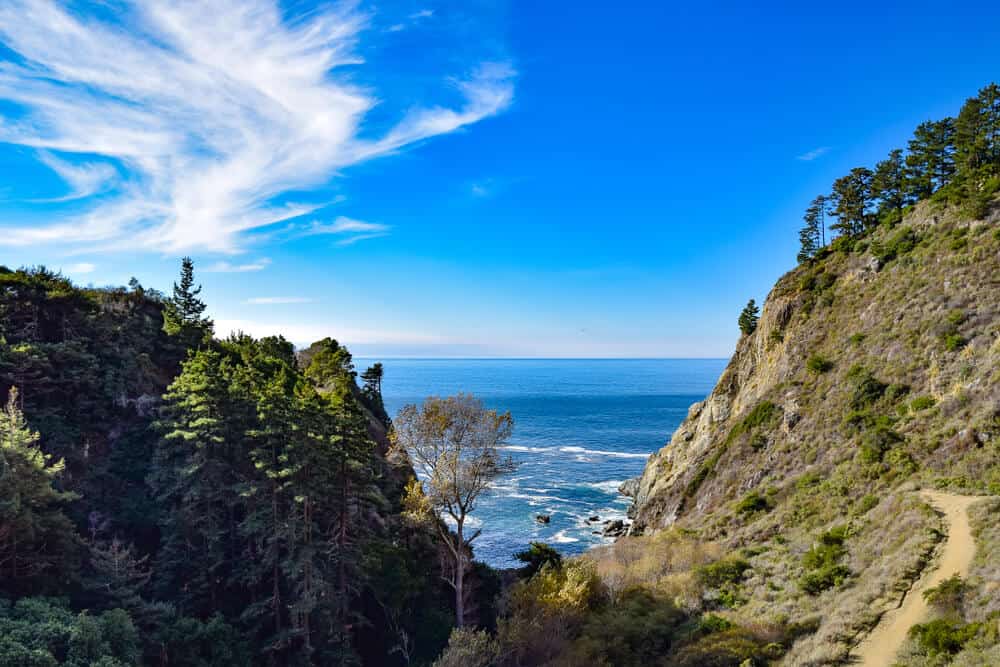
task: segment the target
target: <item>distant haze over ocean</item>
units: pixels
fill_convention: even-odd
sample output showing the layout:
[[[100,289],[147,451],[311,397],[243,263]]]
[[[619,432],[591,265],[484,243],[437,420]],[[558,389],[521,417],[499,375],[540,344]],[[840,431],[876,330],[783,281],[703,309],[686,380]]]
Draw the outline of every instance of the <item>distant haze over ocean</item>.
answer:
[[[516,472],[497,481],[491,493],[480,501],[472,523],[484,531],[474,544],[477,559],[501,568],[518,564],[511,556],[533,540],[547,541],[566,554],[576,554],[606,540],[596,533],[607,519],[622,518],[630,501],[617,493],[619,483],[641,473],[648,455],[662,447],[694,402],[702,400],[713,387],[727,362],[723,359],[415,359],[355,357],[359,372],[376,360],[385,365],[383,391],[386,407],[392,417],[407,403],[420,403],[427,395],[447,396],[461,391],[475,394],[493,408],[512,411],[516,426],[507,450],[520,465]],[[550,514],[551,522],[542,526],[534,520],[537,514]],[[597,514],[599,521],[588,525],[587,518]]]

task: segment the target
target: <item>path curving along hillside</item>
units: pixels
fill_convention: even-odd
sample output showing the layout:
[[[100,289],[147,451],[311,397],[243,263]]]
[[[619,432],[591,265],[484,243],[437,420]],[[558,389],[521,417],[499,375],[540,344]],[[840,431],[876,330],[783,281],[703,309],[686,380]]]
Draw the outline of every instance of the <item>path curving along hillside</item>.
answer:
[[[928,619],[929,609],[922,592],[934,587],[956,573],[963,577],[967,576],[975,554],[975,547],[968,516],[968,509],[973,504],[986,498],[982,496],[963,496],[926,490],[920,493],[935,509],[943,513],[947,527],[947,534],[939,557],[906,594],[901,606],[884,614],[875,628],[852,652],[852,664],[868,667],[887,667],[891,666],[911,627]]]

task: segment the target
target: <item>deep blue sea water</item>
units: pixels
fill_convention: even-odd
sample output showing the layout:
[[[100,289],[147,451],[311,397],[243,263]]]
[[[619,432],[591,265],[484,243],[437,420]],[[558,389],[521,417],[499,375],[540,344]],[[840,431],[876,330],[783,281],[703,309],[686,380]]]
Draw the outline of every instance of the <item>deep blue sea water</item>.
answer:
[[[606,540],[596,533],[605,519],[623,518],[630,501],[617,494],[618,484],[641,473],[647,457],[664,445],[691,405],[707,396],[725,366],[725,359],[691,360],[386,359],[383,392],[386,407],[393,417],[407,403],[418,403],[430,395],[446,396],[459,392],[472,392],[492,408],[511,411],[516,423],[507,450],[519,464],[517,471],[499,480],[474,511],[472,525],[482,528],[482,534],[474,543],[476,558],[499,568],[518,564],[511,556],[533,540],[547,541],[565,554],[579,553]],[[354,359],[359,372],[375,360],[361,357]],[[542,525],[534,519],[539,514],[551,515],[551,523]],[[597,523],[588,524],[587,517],[600,516]]]

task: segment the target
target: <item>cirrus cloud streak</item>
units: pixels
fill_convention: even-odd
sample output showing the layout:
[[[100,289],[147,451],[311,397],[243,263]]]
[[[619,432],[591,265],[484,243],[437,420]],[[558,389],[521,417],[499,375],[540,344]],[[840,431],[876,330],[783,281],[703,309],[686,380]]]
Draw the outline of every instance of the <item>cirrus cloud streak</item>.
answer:
[[[373,92],[336,75],[339,67],[364,65],[356,51],[368,18],[352,4],[335,5],[290,18],[274,0],[133,0],[112,18],[107,11],[79,14],[49,0],[9,0],[0,5],[0,41],[17,56],[0,62],[0,97],[19,111],[0,117],[0,141],[33,148],[68,182],[73,199],[103,193],[87,210],[72,212],[51,225],[16,224],[3,227],[0,244],[23,246],[45,243],[73,248],[239,253],[251,232],[314,212],[322,205],[294,202],[291,193],[306,194],[327,184],[339,170],[468,125],[504,110],[512,102],[514,70],[505,63],[478,64],[467,77],[449,81],[462,100],[455,109],[430,103],[399,113],[397,122],[377,136],[361,132],[366,114],[378,104],[391,104],[391,91]]]

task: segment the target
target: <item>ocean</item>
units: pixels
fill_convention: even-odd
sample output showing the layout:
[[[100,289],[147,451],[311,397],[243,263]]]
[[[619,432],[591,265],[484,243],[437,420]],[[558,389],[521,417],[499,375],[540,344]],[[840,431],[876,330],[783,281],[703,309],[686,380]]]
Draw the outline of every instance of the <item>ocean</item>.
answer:
[[[648,456],[662,447],[685,416],[690,405],[703,399],[711,390],[727,362],[723,359],[542,360],[538,359],[384,359],[383,399],[391,417],[406,404],[419,403],[429,395],[445,396],[464,391],[478,396],[491,408],[511,412],[515,422],[514,432],[505,448],[519,465],[515,472],[498,479],[473,512],[470,525],[483,531],[474,544],[475,558],[498,568],[518,565],[512,554],[526,548],[530,541],[545,541],[565,554],[577,554],[610,540],[599,535],[604,521],[624,518],[630,500],[619,495],[617,489],[623,480],[640,475]],[[358,357],[354,360],[359,373],[376,360]],[[535,520],[540,513],[551,516],[550,523],[542,525]]]

